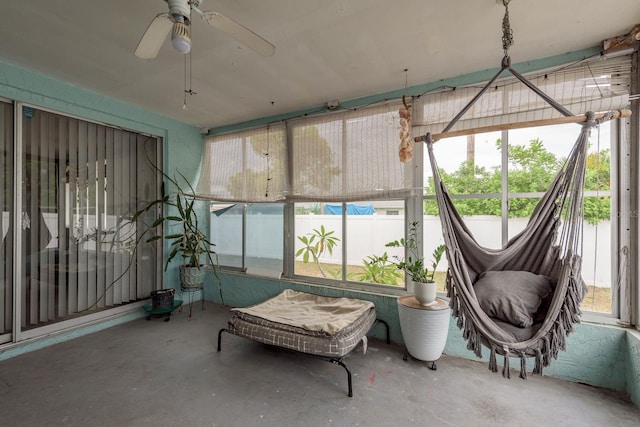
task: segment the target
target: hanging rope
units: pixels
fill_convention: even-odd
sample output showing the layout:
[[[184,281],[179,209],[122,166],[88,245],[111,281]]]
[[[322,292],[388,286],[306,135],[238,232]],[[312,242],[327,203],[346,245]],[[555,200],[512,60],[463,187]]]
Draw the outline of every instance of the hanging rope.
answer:
[[[504,54],[505,59],[509,57],[509,48],[514,44],[513,33],[510,23],[508,7],[510,0],[503,0],[503,4],[505,8],[505,12],[502,23],[502,42]]]
[[[414,143],[413,145],[411,126],[412,117],[411,110],[411,104],[407,102],[406,92],[408,85],[408,74],[407,76],[408,69],[404,69],[405,75],[405,95],[403,95],[402,99],[404,107],[399,110],[400,124],[400,129],[399,136],[400,140],[399,151],[399,158],[402,163],[408,163],[413,157]]]

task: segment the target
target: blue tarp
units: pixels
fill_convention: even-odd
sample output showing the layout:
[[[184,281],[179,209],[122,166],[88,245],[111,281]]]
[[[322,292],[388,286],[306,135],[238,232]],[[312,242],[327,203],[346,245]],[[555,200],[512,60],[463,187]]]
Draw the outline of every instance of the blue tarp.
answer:
[[[375,212],[373,205],[357,205],[349,203],[347,205],[347,215],[373,215]],[[337,205],[325,204],[324,207],[324,213],[328,215],[342,215],[342,204]]]

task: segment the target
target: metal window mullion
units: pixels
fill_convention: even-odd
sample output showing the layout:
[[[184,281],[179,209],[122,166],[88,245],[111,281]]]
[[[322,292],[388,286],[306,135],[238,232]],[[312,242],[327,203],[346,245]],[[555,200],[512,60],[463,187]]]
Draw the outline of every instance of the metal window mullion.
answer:
[[[342,266],[342,283],[345,284],[347,280],[347,230],[347,204],[343,200],[342,207],[342,258],[341,262]],[[347,177],[350,172],[347,168],[346,162],[347,154],[347,129],[345,116],[343,116],[342,121],[342,183],[343,195],[347,185]]]
[[[639,269],[630,260],[637,259],[635,255],[638,249],[637,240],[633,238],[635,228],[630,214],[637,205],[637,194],[631,191],[632,176],[637,173],[634,169],[631,159],[638,152],[633,147],[623,126],[617,134],[620,146],[620,161],[618,174],[619,194],[619,210],[622,214],[618,215],[617,232],[618,245],[614,253],[618,255],[615,258],[617,268],[612,269],[617,276],[612,283],[618,290],[617,298],[612,299],[612,313],[624,323],[633,322],[633,306],[632,302],[633,292],[630,287],[630,277],[634,277]]]
[[[631,218],[628,213],[632,212],[631,198],[623,195],[633,196],[629,190],[631,168],[629,139],[624,136],[624,126],[620,126],[620,121],[614,121],[612,125],[611,159],[616,161],[611,161],[611,176],[615,178],[612,182],[616,189],[612,193],[611,208],[613,212],[617,212],[621,214],[611,216],[612,237],[610,249],[612,261],[611,278],[612,305],[611,310],[613,316],[618,318],[624,323],[630,320],[629,311],[624,301],[628,301],[629,294],[628,290],[630,261],[629,256],[632,243],[630,237],[629,228],[631,224]]]
[[[23,189],[22,181],[23,157],[22,136],[23,118],[22,114],[23,104],[19,102],[14,105],[14,153],[13,160],[14,180],[19,182],[14,182],[13,207],[12,230],[13,228],[13,241],[14,245],[13,250],[13,281],[14,285],[13,292],[13,319],[12,332],[13,342],[19,342],[21,338],[22,298],[23,278],[21,273],[22,257],[22,229],[20,221],[21,220]]]
[[[247,237],[246,232],[246,226],[247,204],[243,202],[242,206],[241,225],[241,267],[242,271],[246,271],[246,241]],[[242,139],[242,172],[243,176],[242,183],[242,194],[246,200],[248,189],[248,185],[247,181],[248,177],[247,160],[248,153],[247,145],[250,143],[246,135]]]
[[[417,229],[419,232],[417,236],[417,253],[418,257],[422,257],[424,252],[424,226],[423,203],[424,193],[423,186],[424,175],[423,171],[424,165],[424,143],[414,144],[413,161],[406,164],[406,171],[409,175],[412,183],[412,188],[415,189],[408,198],[405,199],[405,224],[404,235],[406,240],[413,221],[418,223]],[[408,292],[413,292],[413,283],[407,275],[405,275],[405,287]],[[405,259],[409,257],[408,249],[405,247]]]
[[[247,234],[247,220],[248,204],[243,202],[242,207],[242,217],[241,222],[242,220],[241,229],[242,229],[241,249],[242,256],[241,257],[241,267],[242,271],[246,271],[246,262]]]
[[[640,171],[638,165],[638,159],[640,159],[640,150],[638,146],[640,139],[640,100],[636,99],[631,102],[632,116],[623,123],[629,124],[618,134],[629,137],[621,139],[626,142],[624,146],[628,148],[630,155],[626,156],[629,166],[629,188],[635,188],[635,191],[628,191],[629,203],[629,212],[635,213],[633,220],[629,214],[629,249],[628,253],[629,265],[628,274],[623,283],[628,294],[622,295],[624,303],[629,300],[629,304],[620,304],[620,317],[622,321],[626,320],[636,327],[640,328],[640,285],[637,279],[640,272],[640,262],[638,241],[640,228],[638,212],[640,208]],[[634,51],[632,58],[630,80],[630,94],[637,94],[640,89],[640,55]],[[630,278],[636,278],[632,286]],[[629,313],[624,313],[628,306]]]
[[[295,273],[295,204],[289,201],[285,201],[283,213],[283,253],[283,273],[285,277],[293,277]],[[289,193],[290,195],[293,182],[293,144],[292,131],[285,121],[285,143],[287,155],[286,156],[286,170]]]
[[[508,130],[503,130],[501,137],[501,169],[502,167],[501,182],[502,193],[501,202],[501,224],[502,246],[504,247],[508,241],[509,237],[508,232],[509,204],[508,168],[508,152],[509,134]]]

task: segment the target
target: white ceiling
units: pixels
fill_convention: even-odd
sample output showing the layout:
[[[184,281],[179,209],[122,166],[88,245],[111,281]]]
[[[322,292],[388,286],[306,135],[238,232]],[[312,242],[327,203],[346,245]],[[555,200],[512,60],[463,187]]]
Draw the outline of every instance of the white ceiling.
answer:
[[[188,98],[188,108],[183,111],[184,60],[166,40],[156,60],[141,60],[132,53],[153,16],[168,10],[164,0],[0,0],[0,60],[21,66],[72,84],[199,127],[213,127],[320,106],[333,99],[347,100],[399,89],[405,86],[405,68],[409,87],[499,66],[502,57],[501,26],[504,7],[492,0],[204,0],[200,9],[218,11],[256,32],[276,46],[275,56],[262,57],[194,16],[192,64],[193,90],[198,94]],[[613,2],[598,0],[512,0],[509,7],[515,42],[510,51],[513,64],[597,46],[605,39],[626,33],[640,21],[640,2],[636,0],[617,0]]]

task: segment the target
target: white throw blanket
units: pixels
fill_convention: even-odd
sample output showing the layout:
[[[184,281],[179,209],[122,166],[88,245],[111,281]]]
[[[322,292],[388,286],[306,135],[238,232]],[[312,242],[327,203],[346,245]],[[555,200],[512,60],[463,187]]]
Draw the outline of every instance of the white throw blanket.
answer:
[[[357,319],[374,306],[373,302],[358,299],[327,297],[286,289],[279,295],[255,306],[244,308],[235,308],[231,311],[237,311],[268,320],[274,322],[290,325],[312,331],[322,331],[334,335]]]

